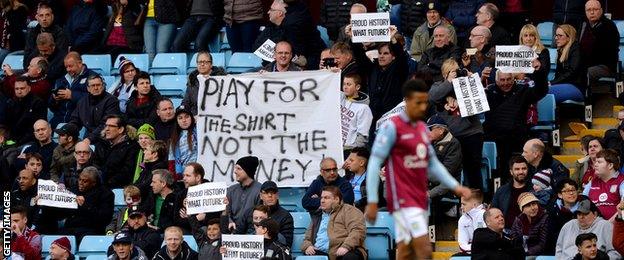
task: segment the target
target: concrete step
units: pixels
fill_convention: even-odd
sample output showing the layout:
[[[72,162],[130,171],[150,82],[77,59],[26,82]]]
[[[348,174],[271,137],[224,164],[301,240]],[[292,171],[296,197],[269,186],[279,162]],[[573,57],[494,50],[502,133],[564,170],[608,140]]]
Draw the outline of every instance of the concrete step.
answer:
[[[570,168],[574,168],[575,164],[575,161],[584,156],[579,154],[577,155],[553,155],[553,157],[561,162],[565,167]]]
[[[624,106],[616,105],[617,106],[613,106],[612,109],[613,114],[613,118],[617,118],[617,114],[619,111],[624,109]]]
[[[617,127],[618,121],[616,118],[593,118],[592,124],[592,128],[595,129],[612,129]]]
[[[435,251],[442,252],[459,252],[459,246],[457,241],[436,241],[435,244]]]
[[[579,141],[565,141],[562,143],[561,150],[561,154],[565,155],[568,154],[574,155],[575,154],[581,154],[581,146]]]
[[[435,251],[434,253],[433,251],[432,258],[434,260],[447,260],[451,258],[455,253],[456,252],[441,252]]]

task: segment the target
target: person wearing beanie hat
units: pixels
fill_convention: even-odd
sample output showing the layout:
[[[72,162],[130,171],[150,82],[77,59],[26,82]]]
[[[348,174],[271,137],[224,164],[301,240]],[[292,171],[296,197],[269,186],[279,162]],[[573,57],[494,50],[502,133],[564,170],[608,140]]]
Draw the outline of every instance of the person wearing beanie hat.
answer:
[[[549,229],[548,215],[539,204],[539,200],[531,192],[524,192],[519,195],[517,202],[522,212],[519,216],[517,216],[512,226],[512,236],[524,238],[524,249],[527,256],[536,256],[546,253],[546,246]]]
[[[251,216],[254,206],[261,203],[260,196],[261,184],[255,180],[255,173],[259,164],[259,159],[254,156],[247,156],[239,159],[234,167],[234,176],[239,185],[228,186],[227,197],[229,203],[226,208],[226,212],[229,218],[228,231],[224,231],[223,233],[228,233],[245,234],[249,228],[248,225],[247,217]]]
[[[425,3],[426,15],[426,21],[418,27],[412,36],[412,39],[410,49],[410,56],[419,63],[425,51],[434,47],[433,38],[434,33],[433,32],[436,27],[443,26],[447,28],[449,32],[449,38],[453,45],[457,45],[457,39],[454,27],[442,17],[443,12],[441,4],[437,1],[429,1]]]
[[[533,194],[539,199],[539,203],[543,206],[547,205],[552,195],[552,189],[551,182],[552,170],[548,169],[544,169],[536,173],[533,177],[531,181],[533,186]]]
[[[59,238],[52,242],[50,246],[49,252],[50,256],[49,260],[71,260],[75,259],[75,256],[71,253],[72,249],[70,241],[67,237],[64,236]]]
[[[126,111],[127,102],[130,97],[135,91],[134,78],[139,70],[133,63],[131,60],[127,59],[123,56],[118,57],[120,61],[118,66],[119,74],[121,75],[120,79],[110,86],[106,91],[118,98],[120,111],[124,114]]]
[[[126,114],[128,119],[128,123],[138,129],[144,123],[152,122],[157,119],[157,115],[156,111],[158,102],[162,97],[159,91],[151,83],[150,75],[146,72],[141,71],[137,73],[134,79],[134,83],[136,90],[131,95],[126,104]]]

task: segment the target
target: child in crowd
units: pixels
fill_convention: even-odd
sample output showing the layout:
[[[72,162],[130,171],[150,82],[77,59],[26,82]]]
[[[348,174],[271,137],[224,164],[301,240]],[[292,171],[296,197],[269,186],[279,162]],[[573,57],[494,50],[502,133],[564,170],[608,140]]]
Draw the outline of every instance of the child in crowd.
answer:
[[[483,193],[477,189],[472,189],[470,197],[466,199],[461,197],[461,205],[462,215],[459,219],[458,224],[458,241],[461,252],[460,255],[469,255],[471,252],[473,234],[475,230],[486,226],[483,217],[483,213],[485,212],[486,206],[483,202]]]
[[[291,251],[289,247],[277,241],[277,237],[279,233],[279,224],[274,220],[270,218],[266,218],[254,224],[255,230],[255,235],[262,235],[264,238],[264,249],[265,255],[263,259],[284,260],[291,260],[292,258]],[[227,249],[225,246],[221,246],[220,251],[221,254],[227,254]]]
[[[211,259],[218,260],[223,259],[220,252],[221,242],[221,237],[220,220],[217,218],[208,220],[205,233],[200,226],[200,222],[197,218],[205,218],[205,214],[199,214],[197,215],[189,216],[189,223],[191,227],[193,236],[197,242],[199,250],[198,253],[198,259]]]
[[[552,195],[552,188],[551,184],[552,169],[544,169],[544,170],[537,172],[533,177],[531,181],[533,186],[533,194],[538,198],[540,206],[546,206],[548,203]]]
[[[120,209],[113,217],[112,221],[106,228],[106,234],[111,235],[121,231],[126,222],[128,218],[128,209],[134,206],[138,206],[142,203],[141,193],[138,187],[131,185],[127,185],[123,190],[124,199],[126,206]]]
[[[578,249],[578,253],[572,260],[588,260],[592,259],[601,260],[608,260],[609,256],[605,252],[598,249],[597,244],[597,236],[593,233],[584,233],[578,235],[576,239],[575,243]]]
[[[369,97],[364,93],[359,91],[361,87],[361,79],[359,75],[355,74],[348,74],[344,76],[343,85],[343,95],[341,95],[341,111],[342,135],[343,145],[346,152],[355,147],[364,147],[368,142],[369,132],[373,118],[372,113],[368,105],[369,103]]]

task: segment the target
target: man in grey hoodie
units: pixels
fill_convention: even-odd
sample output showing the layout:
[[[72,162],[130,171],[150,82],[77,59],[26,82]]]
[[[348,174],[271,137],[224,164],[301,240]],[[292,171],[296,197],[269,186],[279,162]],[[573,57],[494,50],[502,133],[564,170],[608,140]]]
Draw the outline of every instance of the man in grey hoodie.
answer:
[[[558,259],[571,259],[577,254],[578,250],[575,241],[576,237],[580,234],[587,233],[594,233],[597,237],[597,245],[598,249],[607,253],[611,259],[620,259],[621,255],[614,249],[612,242],[613,228],[613,224],[599,216],[598,209],[589,199],[585,198],[579,202],[579,206],[575,212],[577,218],[571,220],[564,225],[561,230],[557,239],[555,257]]]

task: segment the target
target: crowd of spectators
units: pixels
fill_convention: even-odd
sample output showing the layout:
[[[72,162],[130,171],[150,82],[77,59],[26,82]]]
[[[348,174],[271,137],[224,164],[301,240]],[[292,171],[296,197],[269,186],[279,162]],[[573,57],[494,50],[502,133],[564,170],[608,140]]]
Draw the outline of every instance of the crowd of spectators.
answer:
[[[342,119],[343,165],[329,156],[319,161],[320,171],[301,197],[301,205],[312,217],[299,250],[307,255],[328,255],[330,259],[367,259],[365,209],[367,202],[367,165],[376,131],[391,109],[402,107],[401,86],[420,79],[428,85],[427,136],[440,162],[453,177],[471,188],[471,196],[461,198],[461,216],[457,223],[460,254],[472,255],[476,259],[521,259],[527,256],[554,255],[559,259],[620,259],[624,253],[624,177],[622,173],[624,124],[620,123],[603,138],[589,136],[582,139],[583,158],[577,160],[573,174],[549,152],[548,146],[529,130],[536,122],[535,104],[550,92],[558,101],[584,101],[598,79],[616,74],[620,36],[614,22],[605,16],[599,0],[555,2],[553,14],[556,55],[554,78],[549,80],[550,55],[535,25],[530,22],[524,1],[484,1],[390,0],[390,4],[400,4],[400,11],[393,13],[389,42],[353,43],[349,15],[369,12],[360,1],[323,1],[320,22],[328,31],[329,47],[322,39],[306,3],[299,0],[276,0],[265,10],[260,0],[145,0],[80,0],[62,4],[35,1],[1,0],[0,5],[0,58],[23,49],[24,63],[20,69],[4,64],[0,90],[0,186],[11,193],[12,252],[17,259],[41,259],[41,235],[74,235],[78,243],[87,235],[114,235],[107,253],[111,259],[219,259],[229,249],[221,243],[221,234],[254,234],[263,236],[267,259],[293,259],[293,217],[280,203],[279,187],[274,181],[256,181],[259,159],[253,155],[239,158],[233,169],[234,182],[227,190],[225,211],[187,215],[186,202],[188,188],[207,182],[205,169],[198,161],[198,92],[211,76],[227,74],[224,68],[214,66],[209,43],[224,26],[232,52],[252,52],[268,40],[275,42],[274,62],[263,64],[260,73],[325,69],[341,73],[341,109],[355,116]],[[148,71],[142,71],[129,59],[119,57],[119,78],[109,87],[102,76],[86,66],[81,57],[87,54],[110,53],[116,60],[120,54],[147,53],[151,62],[158,52],[197,52],[196,69],[189,73],[186,91],[179,107],[159,91]],[[476,73],[481,79],[490,109],[482,115],[462,117],[452,81]],[[517,45],[533,48],[538,58],[532,61],[534,74],[506,73],[494,68],[497,45]],[[50,180],[76,194],[77,209],[61,209],[38,205],[37,181]],[[480,170],[484,140],[497,143],[500,185],[494,193]],[[68,238],[61,237],[49,247],[50,259],[74,259]],[[431,208],[440,209],[441,198],[454,196],[434,178],[428,183]],[[122,189],[126,207],[115,210],[113,189]],[[185,234],[193,235],[199,247],[196,252],[181,238]]]

